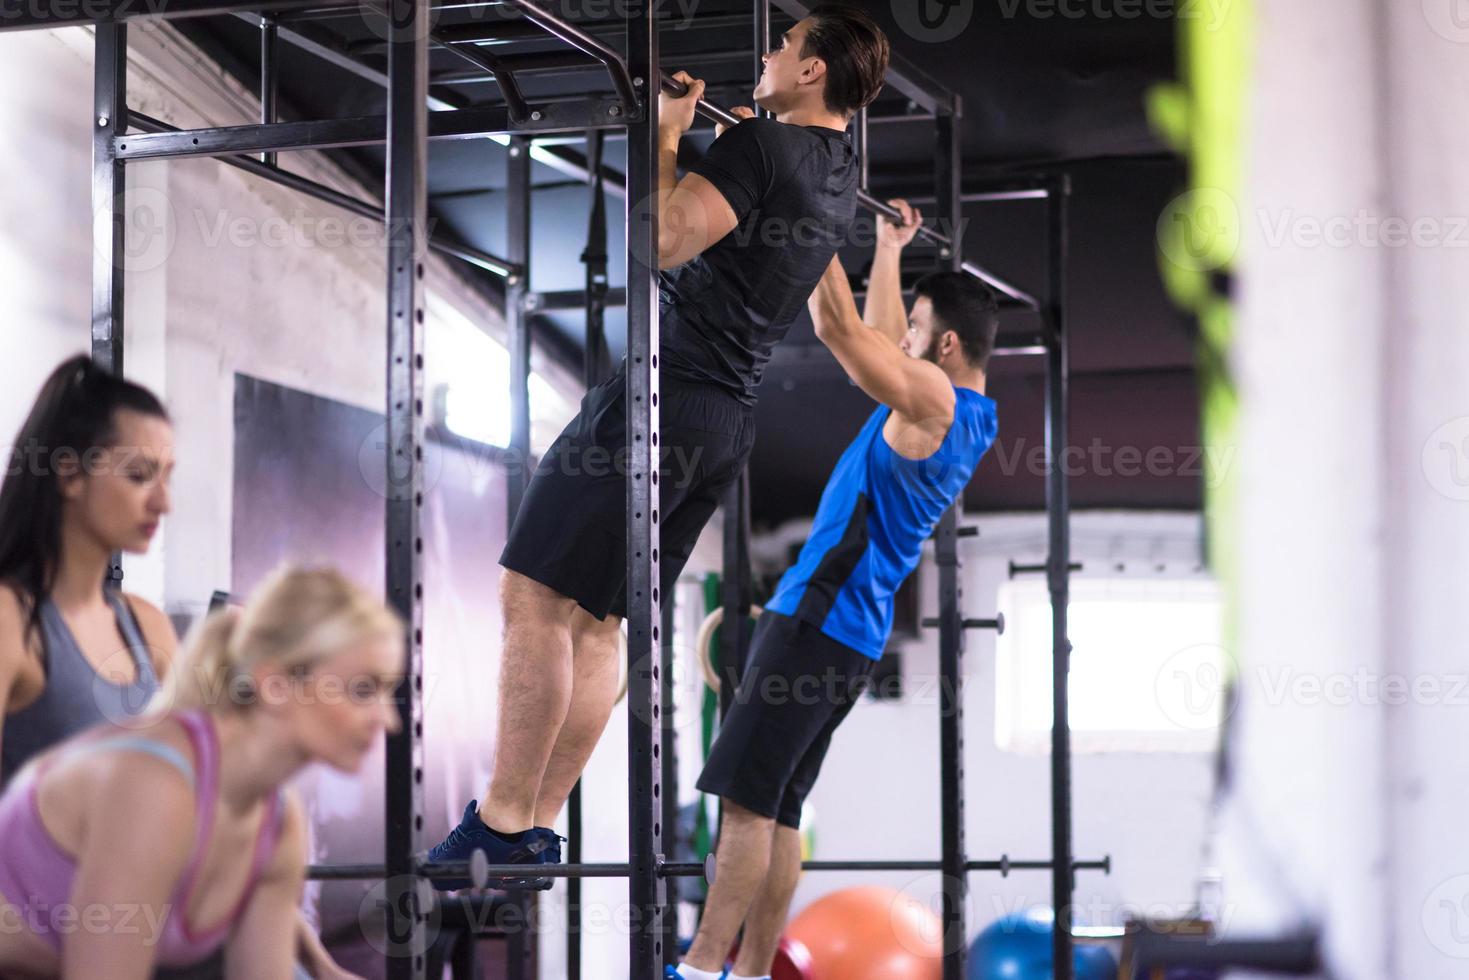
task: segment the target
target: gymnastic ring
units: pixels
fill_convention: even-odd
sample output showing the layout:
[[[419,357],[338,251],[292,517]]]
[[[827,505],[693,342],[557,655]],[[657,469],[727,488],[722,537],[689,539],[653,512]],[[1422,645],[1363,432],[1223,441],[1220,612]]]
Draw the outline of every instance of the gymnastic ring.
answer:
[[[714,668],[709,655],[709,648],[714,632],[722,622],[724,615],[724,606],[719,606],[709,613],[701,624],[696,637],[696,650],[701,670],[707,686],[717,694],[722,690],[721,678]],[[749,610],[750,616],[757,618],[764,612],[762,607],[752,604]]]

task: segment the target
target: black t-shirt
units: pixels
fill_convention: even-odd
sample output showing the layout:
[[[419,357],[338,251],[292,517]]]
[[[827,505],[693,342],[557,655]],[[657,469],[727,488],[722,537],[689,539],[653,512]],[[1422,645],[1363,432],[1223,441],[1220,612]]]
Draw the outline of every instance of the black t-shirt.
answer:
[[[661,273],[660,290],[662,370],[664,375],[688,382],[718,386],[751,405],[774,346],[782,340],[847,235],[855,214],[858,165],[848,134],[830,128],[796,126],[758,117],[739,123],[720,136],[692,171],[709,180],[729,202],[739,222],[733,231],[687,263]]]

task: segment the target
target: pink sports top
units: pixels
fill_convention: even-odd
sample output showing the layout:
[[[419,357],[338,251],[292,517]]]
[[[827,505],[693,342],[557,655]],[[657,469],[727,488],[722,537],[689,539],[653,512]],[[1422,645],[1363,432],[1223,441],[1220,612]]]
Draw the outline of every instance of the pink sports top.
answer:
[[[273,792],[256,841],[252,864],[240,900],[225,920],[204,930],[196,929],[186,917],[213,826],[217,805],[219,770],[219,742],[213,723],[203,711],[187,711],[172,716],[184,726],[192,746],[193,763],[170,745],[150,738],[127,735],[90,739],[62,750],[64,755],[116,750],[138,751],[156,756],[178,768],[193,785],[196,804],[196,832],[193,848],[182,876],[165,906],[161,923],[139,911],[132,926],[157,943],[156,966],[188,967],[210,957],[223,943],[242,914],[278,843],[282,814],[281,791]],[[40,766],[23,769],[0,796],[0,896],[20,913],[29,929],[59,953],[66,933],[87,927],[86,917],[69,907],[77,867],[75,858],[63,851],[43,825],[36,798]]]

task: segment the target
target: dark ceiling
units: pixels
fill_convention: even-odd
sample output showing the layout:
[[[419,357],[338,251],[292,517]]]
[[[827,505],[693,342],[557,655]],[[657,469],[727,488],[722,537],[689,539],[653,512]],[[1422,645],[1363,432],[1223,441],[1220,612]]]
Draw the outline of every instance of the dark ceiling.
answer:
[[[965,190],[996,176],[1064,171],[1072,178],[1068,307],[1072,378],[1073,506],[1197,509],[1202,482],[1191,447],[1198,444],[1198,403],[1189,326],[1163,295],[1153,247],[1157,215],[1182,185],[1183,169],[1150,131],[1143,108],[1146,89],[1174,75],[1174,25],[1157,4],[1069,0],[957,0],[932,34],[915,24],[919,0],[860,0],[889,33],[896,54],[962,96]],[[753,516],[757,527],[812,513],[829,469],[872,406],[816,343],[808,322],[796,324],[765,377],[759,412],[760,435],[751,466]],[[314,119],[384,112],[383,89],[367,77],[387,64],[379,33],[356,7],[334,16],[283,22],[282,27],[337,52],[335,65],[288,43],[280,45],[281,118]],[[965,495],[971,511],[1044,507],[1042,472],[1036,458],[1043,436],[1043,359],[1013,356],[994,363],[988,392],[1000,403],[1001,436]],[[663,66],[708,80],[711,100],[728,106],[747,102],[754,66],[751,0],[664,1]],[[504,255],[505,148],[489,139],[430,144],[429,208],[440,226],[482,250]],[[472,46],[513,61],[530,100],[612,92],[601,66],[584,66],[503,6],[438,10],[436,31],[501,39]],[[567,173],[536,164],[531,287],[537,291],[580,289],[590,191]],[[871,109],[871,190],[880,197],[908,196],[931,208],[934,144],[930,119],[891,86]],[[966,205],[965,256],[1038,295],[1045,291],[1045,203],[1018,201]],[[247,86],[258,84],[258,28],[238,17],[178,22],[188,36]],[[461,57],[442,47],[433,51],[431,92],[439,106],[500,105],[499,89]],[[537,336],[578,370],[584,325],[580,313],[538,317]],[[546,5],[620,46],[616,25],[605,13],[622,9],[614,0],[548,0]],[[381,184],[381,150],[340,150],[333,155],[369,187]],[[619,201],[609,197],[611,283],[624,283]],[[613,354],[620,357],[626,324],[620,310],[610,310],[606,325]],[[1032,313],[1006,313],[1001,330],[1024,330],[1035,325]],[[704,128],[684,144],[689,159],[706,147],[713,132]],[[621,171],[624,143],[611,136],[605,165]],[[851,248],[842,254],[849,271],[860,274],[869,256]],[[585,142],[566,142],[551,151],[584,162]],[[493,275],[465,266],[491,293],[503,287]],[[772,24],[777,35],[793,22],[776,10]]]

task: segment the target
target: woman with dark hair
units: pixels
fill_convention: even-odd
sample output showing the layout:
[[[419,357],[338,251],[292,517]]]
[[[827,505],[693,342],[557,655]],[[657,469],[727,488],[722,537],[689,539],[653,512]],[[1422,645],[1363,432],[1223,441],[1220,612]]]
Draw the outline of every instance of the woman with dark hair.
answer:
[[[171,504],[169,484],[173,469],[173,427],[160,400],[145,388],[99,369],[86,355],[64,361],[45,382],[8,455],[0,496],[0,699],[5,715],[0,737],[0,784],[6,783],[28,760],[80,732],[107,721],[117,725],[144,711],[163,685],[179,644],[171,622],[158,607],[107,582],[113,553],[145,554]],[[305,975],[342,980],[354,976],[337,967],[308,921],[298,917],[296,936]],[[219,962],[175,975],[202,978],[219,975]]]
[[[67,359],[47,379],[12,448],[0,494],[0,701],[6,708],[0,743],[0,780],[6,781],[30,756],[101,720],[119,721],[142,710],[167,672],[178,642],[170,622],[157,607],[106,582],[114,552],[145,553],[170,507],[169,481],[172,471],[172,427],[162,403],[146,389],[101,370],[86,356]]]

